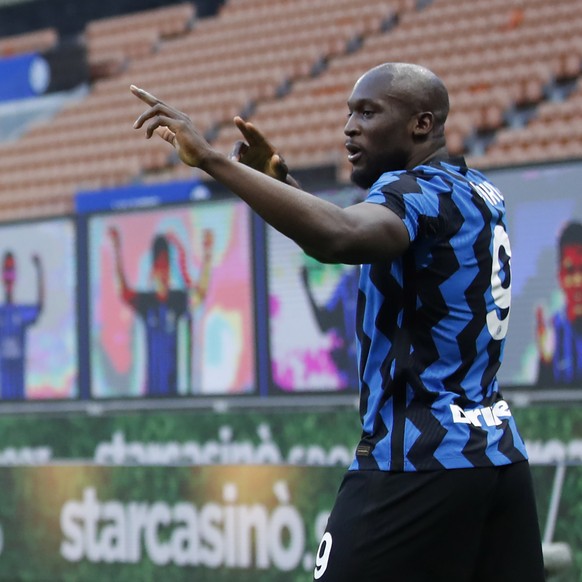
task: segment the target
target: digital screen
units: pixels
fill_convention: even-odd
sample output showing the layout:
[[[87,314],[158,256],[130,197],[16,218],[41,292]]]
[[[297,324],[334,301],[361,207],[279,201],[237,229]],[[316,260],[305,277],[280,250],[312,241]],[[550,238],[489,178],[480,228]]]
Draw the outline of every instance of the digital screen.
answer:
[[[582,163],[561,163],[484,172],[504,194],[512,256],[511,313],[503,363],[498,374],[501,386],[527,388],[582,387],[582,194]],[[319,264],[304,253],[292,242],[271,228],[267,229],[270,349],[272,384],[276,392],[337,391],[357,388],[353,323],[357,290],[357,267]],[[347,188],[339,193],[326,193],[322,196],[343,206],[359,201],[361,194],[356,190]]]
[[[320,263],[306,255],[298,245],[268,226],[267,231],[267,272],[269,304],[269,322],[272,389],[277,393],[358,391],[356,352],[355,321],[360,266]],[[348,187],[342,190],[321,192],[316,195],[343,207],[360,200],[362,195],[360,190]]]
[[[73,222],[67,218],[42,222],[9,224],[0,226],[0,263],[2,288],[0,302],[0,399],[14,401],[76,398],[78,393],[77,322],[75,230]]]
[[[266,345],[269,356],[269,383],[272,394],[358,391],[356,355],[355,324],[359,266],[322,264],[307,256],[296,244],[267,225],[264,258],[260,246],[254,258],[250,210],[244,203],[231,199],[199,201],[172,206],[97,213],[88,216],[88,341],[91,393],[94,398],[125,398],[241,394],[257,394],[259,384],[256,371],[257,345]],[[572,162],[485,172],[504,194],[512,255],[511,312],[503,363],[498,374],[501,386],[526,388],[582,387],[582,197],[578,189],[582,181],[582,163]],[[0,226],[1,285],[0,306],[0,400],[78,399],[77,308],[77,282],[75,222],[68,218]],[[254,263],[265,259],[266,303],[257,307],[265,312],[266,335],[257,336],[255,325]],[[316,193],[342,207],[360,201],[364,194],[355,187]]]
[[[582,198],[580,186],[582,182],[582,163],[566,163],[486,172],[488,176],[501,190],[505,197],[512,257],[512,297],[509,328],[503,363],[498,375],[502,386],[523,386],[549,388],[556,386],[582,387]]]
[[[97,398],[182,396],[186,395],[251,393],[255,390],[255,354],[250,212],[243,203],[231,201],[206,201],[182,206],[90,216],[88,229],[89,249],[90,352],[92,396]]]

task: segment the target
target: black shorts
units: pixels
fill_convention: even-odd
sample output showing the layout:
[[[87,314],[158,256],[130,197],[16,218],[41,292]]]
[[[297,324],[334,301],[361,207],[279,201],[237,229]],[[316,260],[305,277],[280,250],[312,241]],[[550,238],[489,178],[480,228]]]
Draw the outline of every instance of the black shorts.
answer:
[[[501,467],[394,473],[378,471],[352,471],[345,475],[317,554],[314,580],[320,582],[541,582],[544,578],[540,533],[529,465],[526,461]]]

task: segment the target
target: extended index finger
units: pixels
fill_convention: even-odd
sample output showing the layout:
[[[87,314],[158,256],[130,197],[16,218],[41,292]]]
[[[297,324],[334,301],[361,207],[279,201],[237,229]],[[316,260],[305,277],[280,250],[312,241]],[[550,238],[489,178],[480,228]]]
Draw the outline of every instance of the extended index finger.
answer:
[[[151,106],[158,104],[163,104],[163,102],[152,94],[134,85],[130,85],[130,89],[133,94],[147,104]]]

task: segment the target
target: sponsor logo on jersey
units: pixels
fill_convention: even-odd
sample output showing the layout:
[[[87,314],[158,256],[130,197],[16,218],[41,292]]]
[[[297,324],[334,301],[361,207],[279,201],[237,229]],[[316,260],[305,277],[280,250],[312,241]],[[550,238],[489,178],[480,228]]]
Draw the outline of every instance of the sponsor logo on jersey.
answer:
[[[456,423],[471,424],[476,427],[482,427],[485,425],[490,427],[502,425],[502,419],[508,418],[512,416],[508,403],[504,400],[500,400],[491,407],[480,407],[472,409],[464,409],[459,406],[454,404],[450,404],[453,421]]]

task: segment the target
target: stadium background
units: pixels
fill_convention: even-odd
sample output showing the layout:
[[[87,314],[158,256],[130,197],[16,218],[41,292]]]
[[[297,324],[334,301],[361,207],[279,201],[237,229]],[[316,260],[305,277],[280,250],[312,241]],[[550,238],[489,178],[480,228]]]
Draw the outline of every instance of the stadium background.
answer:
[[[235,0],[180,3],[153,1],[0,0],[0,256],[10,251],[16,260],[14,300],[28,309],[43,298],[38,317],[24,331],[24,395],[9,394],[14,378],[2,375],[1,431],[0,580],[257,580],[307,580],[325,516],[359,433],[347,321],[353,305],[341,298],[352,273],[345,267],[319,267],[250,213],[224,189],[180,164],[163,143],[147,142],[130,127],[142,108],[127,90],[133,82],[187,111],[217,148],[227,153],[237,137],[230,121],[236,113],[257,122],[279,147],[304,187],[344,206],[363,194],[349,184],[342,134],[345,102],[355,78],[371,66],[387,60],[413,61],[431,67],[450,87],[452,109],[447,131],[450,150],[489,173],[507,196],[514,268],[512,318],[501,382],[531,452],[542,530],[552,560],[569,546],[573,564],[551,579],[576,582],[582,579],[582,479],[582,392],[579,380],[553,380],[539,375],[536,314],[541,308],[547,321],[565,305],[558,278],[557,239],[566,222],[582,219],[582,6],[578,0],[394,0],[357,3],[340,0]],[[120,300],[111,230],[120,232],[122,262],[130,285],[141,291],[151,285],[151,243],[158,234],[171,235],[171,285],[182,292],[203,277],[204,231],[213,232],[211,273],[206,298],[177,323],[176,394],[161,397],[147,394],[145,324]]]

